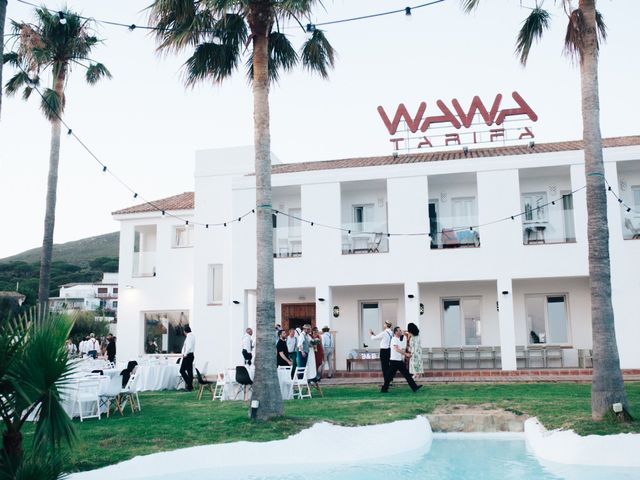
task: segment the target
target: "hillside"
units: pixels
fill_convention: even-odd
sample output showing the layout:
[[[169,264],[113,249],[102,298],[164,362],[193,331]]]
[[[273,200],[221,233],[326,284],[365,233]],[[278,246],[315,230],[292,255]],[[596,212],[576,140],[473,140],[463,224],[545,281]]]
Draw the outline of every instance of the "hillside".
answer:
[[[119,243],[119,232],[113,232],[111,233],[87,238],[60,244],[54,244],[52,260],[69,263],[82,266],[88,266],[90,261],[100,257],[118,257]],[[36,263],[40,261],[40,246],[13,256],[0,259],[0,263],[14,262],[19,261],[29,263]]]

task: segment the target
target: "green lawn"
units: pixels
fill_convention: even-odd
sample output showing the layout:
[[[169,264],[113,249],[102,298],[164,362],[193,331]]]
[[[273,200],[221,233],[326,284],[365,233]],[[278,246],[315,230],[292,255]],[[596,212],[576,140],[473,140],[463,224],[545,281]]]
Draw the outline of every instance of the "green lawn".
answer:
[[[70,454],[69,471],[89,470],[128,459],[140,455],[190,446],[242,440],[263,441],[284,438],[318,421],[324,420],[345,425],[363,425],[412,418],[419,414],[431,412],[436,407],[449,404],[488,404],[538,417],[547,428],[572,428],[582,434],[609,434],[623,432],[640,432],[640,383],[628,383],[627,388],[632,414],[637,420],[627,425],[605,422],[595,423],[590,420],[590,385],[553,383],[482,385],[463,384],[425,385],[416,395],[402,381],[386,395],[381,395],[376,386],[324,386],[324,398],[285,401],[285,417],[271,422],[254,422],[247,418],[247,402],[196,401],[195,393],[177,392],[148,392],[140,395],[142,411],[132,416],[129,409],[123,418],[118,414],[109,419],[76,421],[79,442]]]

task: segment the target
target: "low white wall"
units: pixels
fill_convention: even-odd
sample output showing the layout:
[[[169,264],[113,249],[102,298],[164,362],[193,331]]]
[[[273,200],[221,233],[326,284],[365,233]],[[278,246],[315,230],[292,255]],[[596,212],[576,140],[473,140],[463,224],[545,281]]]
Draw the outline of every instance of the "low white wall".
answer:
[[[381,460],[385,465],[392,462],[394,457],[406,463],[408,454],[414,452],[417,459],[431,448],[432,434],[429,422],[424,416],[416,419],[363,427],[342,427],[322,422],[284,440],[265,442],[239,442],[201,446],[137,457],[127,461],[100,469],[71,475],[68,480],[81,480],[107,478],[122,480],[144,479],[157,477],[168,478],[173,474],[211,469],[212,475],[221,468],[242,466],[244,470],[251,467],[282,465],[284,452],[296,452],[286,457],[287,465],[312,465],[329,467],[338,464],[376,463]],[[322,452],[322,462],[318,463],[318,452]],[[372,444],[381,447],[372,449]]]
[[[595,435],[581,436],[570,430],[557,430],[549,431],[535,418],[531,418],[525,421],[525,435],[528,446],[539,459],[565,464],[610,466],[621,467],[640,467],[640,458],[637,454],[640,450],[640,434]]]

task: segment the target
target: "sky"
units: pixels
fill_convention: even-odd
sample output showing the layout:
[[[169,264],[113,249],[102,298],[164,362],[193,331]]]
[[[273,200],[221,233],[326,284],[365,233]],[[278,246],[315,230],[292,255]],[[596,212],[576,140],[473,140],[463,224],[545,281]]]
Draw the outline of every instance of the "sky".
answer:
[[[489,104],[498,92],[511,102],[511,91],[518,91],[539,116],[533,128],[538,143],[582,138],[579,68],[562,53],[566,21],[565,13],[550,0],[544,3],[553,14],[551,29],[534,48],[524,69],[514,54],[516,33],[534,0],[483,0],[478,10],[468,16],[462,12],[459,0],[448,1],[414,10],[409,20],[401,13],[322,27],[339,55],[327,81],[300,69],[283,75],[270,94],[272,152],[284,163],[391,154],[393,145],[376,109],[382,105],[389,114],[402,102],[413,112],[423,100],[430,115],[437,99],[458,99],[465,107],[476,94]],[[147,32],[100,24],[95,27],[103,42],[91,56],[107,66],[114,77],[91,87],[85,84],[82,68],[73,71],[66,90],[67,104],[64,119],[83,142],[115,174],[147,200],[157,199],[192,190],[195,150],[253,144],[252,93],[243,70],[218,86],[207,82],[190,89],[184,86],[181,67],[190,53],[158,55],[154,39]],[[4,98],[0,123],[0,210],[5,227],[0,238],[0,259],[41,245],[51,128],[40,112],[36,94],[27,103],[20,96]],[[119,224],[110,217],[113,211],[138,203],[127,189],[110,177],[73,137],[62,136],[54,242],[60,243],[119,230]],[[601,130],[604,137],[639,134],[640,95],[636,91],[640,79],[639,30],[640,4],[637,0],[598,0],[597,5],[608,25],[609,37],[601,49],[599,77],[600,85]],[[95,19],[142,25],[147,23],[145,9],[151,0],[67,0],[68,8]],[[317,23],[366,15],[418,5],[406,0],[324,0],[310,20]],[[9,0],[7,18],[19,21],[33,21],[33,7]],[[296,47],[301,45],[306,36],[298,26],[285,30]],[[58,11],[62,2],[43,0],[45,6]],[[4,68],[5,81],[14,73]]]

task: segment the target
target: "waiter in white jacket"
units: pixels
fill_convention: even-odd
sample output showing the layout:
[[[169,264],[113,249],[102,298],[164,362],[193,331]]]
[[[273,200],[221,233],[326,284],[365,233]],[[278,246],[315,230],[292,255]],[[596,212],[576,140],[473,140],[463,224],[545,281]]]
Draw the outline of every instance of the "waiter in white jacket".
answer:
[[[376,335],[374,331],[370,329],[371,340],[380,340],[380,359],[383,378],[387,379],[387,374],[389,370],[390,360],[390,346],[393,336],[392,325],[391,321],[387,320],[384,323],[385,328],[383,331]]]
[[[195,345],[195,337],[191,330],[190,326],[186,325],[183,331],[186,338],[182,348],[182,359],[180,369],[180,373],[185,382],[185,387],[187,391],[193,391],[193,369]]]

